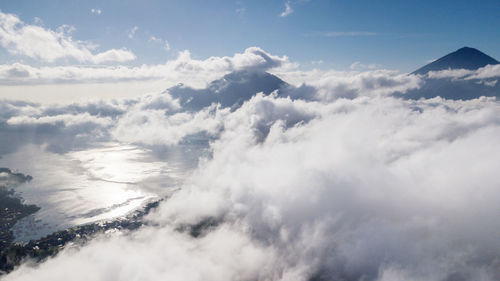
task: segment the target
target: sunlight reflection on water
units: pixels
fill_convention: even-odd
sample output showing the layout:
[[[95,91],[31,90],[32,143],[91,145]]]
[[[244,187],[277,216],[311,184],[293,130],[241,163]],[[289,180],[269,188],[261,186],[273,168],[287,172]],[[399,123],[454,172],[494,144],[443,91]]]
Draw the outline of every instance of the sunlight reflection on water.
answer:
[[[29,145],[14,153],[3,156],[0,160],[0,166],[11,167],[25,173],[33,176],[33,180],[16,188],[17,192],[30,204],[35,204],[41,207],[38,212],[19,221],[12,229],[17,241],[25,241],[42,237],[55,231],[82,224],[124,216],[131,211],[143,205],[154,197],[161,196],[180,181],[184,172],[168,166],[168,162],[158,161],[151,155],[151,151],[131,145],[122,145],[114,143],[109,143],[97,148],[60,154],[51,153],[36,145]]]

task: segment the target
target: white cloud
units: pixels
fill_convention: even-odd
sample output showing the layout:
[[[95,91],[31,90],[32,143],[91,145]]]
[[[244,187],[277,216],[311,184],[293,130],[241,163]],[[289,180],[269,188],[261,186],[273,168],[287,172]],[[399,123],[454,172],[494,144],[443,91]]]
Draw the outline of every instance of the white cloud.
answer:
[[[421,78],[415,75],[400,74],[396,71],[386,70],[375,70],[362,72],[356,71],[347,72],[330,70],[327,71],[315,70],[309,71],[272,71],[287,82],[297,86],[306,85],[313,86],[317,91],[316,99],[329,101],[341,98],[353,98],[364,95],[369,96],[382,96],[391,94],[395,92],[405,92],[411,89],[418,89],[423,82]]]
[[[43,21],[38,17],[34,17],[33,22],[37,25],[43,25]]]
[[[91,12],[92,14],[101,15],[102,11],[101,9],[93,8],[91,8]]]
[[[498,64],[496,65],[488,65],[483,67],[476,70],[460,69],[450,69],[438,71],[431,71],[425,75],[427,77],[433,79],[447,78],[460,79],[470,80],[475,79],[488,79],[498,77],[500,77],[500,65]]]
[[[141,143],[162,142],[179,133],[190,134],[206,126],[220,131],[210,143],[211,156],[201,161],[198,168],[190,173],[179,189],[148,218],[152,224],[137,231],[100,237],[83,246],[74,246],[35,267],[25,264],[8,276],[4,280],[29,280],[34,276],[41,280],[66,280],[68,275],[77,280],[222,280],[309,280],[313,278],[347,280],[448,280],[453,279],[498,280],[498,259],[500,255],[498,209],[500,195],[498,174],[500,151],[497,141],[500,137],[500,104],[494,99],[455,101],[440,99],[410,101],[360,92],[359,98],[317,102],[258,95],[234,111],[208,108],[196,113],[170,112],[171,101],[149,97],[128,106],[124,114],[116,117],[116,127],[110,128],[133,137],[130,141]],[[343,74],[347,80],[368,83],[363,89],[384,87],[385,83],[374,83],[384,72],[370,73],[374,78],[366,82],[368,74]],[[211,217],[218,222],[195,238],[181,230]],[[22,115],[30,111],[42,118],[40,111],[27,110]],[[331,73],[325,79],[329,81],[335,76]]]
[[[152,36],[148,39],[148,42],[151,42],[159,44],[163,44],[163,49],[167,51],[170,51],[171,49],[170,43],[168,41],[158,37]]]
[[[479,274],[485,267],[473,265],[473,261],[484,250],[495,241],[488,233],[480,231],[480,224],[491,225],[497,200],[491,200],[478,194],[489,194],[498,182],[494,168],[483,170],[490,165],[498,167],[495,160],[500,152],[492,140],[500,134],[500,128],[496,114],[499,104],[489,101],[476,101],[457,103],[439,100],[410,103],[389,98],[342,100],[327,105],[256,98],[225,119],[223,136],[214,144],[214,158],[202,165],[182,191],[173,196],[158,214],[157,222],[195,223],[206,217],[224,217],[238,225],[243,224],[254,237],[274,246],[279,261],[285,263],[285,272],[302,271],[298,280],[307,280],[314,274],[356,280],[364,276],[370,280],[389,276],[382,268],[391,266],[400,269],[400,276],[416,276],[428,280],[441,280],[452,274]],[[287,128],[282,124],[291,118],[301,119],[296,113],[304,110],[320,115],[307,123]],[[487,257],[486,280],[493,280],[495,256]],[[471,154],[474,161],[485,161],[472,174],[468,172]],[[464,220],[465,209],[470,203],[484,211],[474,212]],[[484,199],[483,203],[469,201],[472,193]],[[489,218],[482,222],[471,219],[480,213]],[[265,139],[261,141],[262,125],[270,129]],[[483,182],[481,190],[476,189],[476,181]],[[458,242],[466,236],[467,246]],[[290,103],[288,108],[280,107],[280,103]],[[412,110],[415,106],[421,108],[421,113]],[[424,275],[418,270],[429,270]],[[436,113],[441,120],[436,123]],[[500,230],[495,222],[495,231]],[[474,151],[464,151],[468,147]]]
[[[313,100],[296,100],[274,96],[256,95],[239,108],[225,109],[213,105],[196,112],[186,112],[166,93],[127,100],[59,106],[42,106],[28,103],[0,102],[0,130],[6,134],[18,134],[0,147],[0,151],[21,141],[49,146],[60,144],[59,153],[88,149],[109,141],[150,146],[166,146],[167,154],[174,153],[180,141],[187,136],[203,132],[211,137],[206,147],[209,152],[179,185],[180,189],[161,204],[159,209],[147,218],[151,224],[138,230],[100,237],[83,246],[74,246],[35,267],[25,264],[8,276],[4,280],[29,280],[36,276],[41,280],[66,280],[70,275],[76,280],[304,280],[318,279],[357,280],[498,280],[498,260],[500,256],[498,212],[499,201],[500,105],[493,97],[456,102],[439,98],[411,101],[389,97],[390,92],[418,88],[422,77],[383,70],[360,72],[320,71],[297,71],[287,57],[272,55],[255,46],[231,56],[195,60],[187,50],[164,65],[134,67],[35,67],[19,64],[0,66],[0,76],[15,81],[84,81],[142,79],[199,80],[201,85],[233,70],[272,70],[285,80],[297,85],[304,83],[318,92]],[[210,218],[218,222],[195,238],[181,230]],[[497,72],[497,67],[487,67],[460,77],[490,77]],[[167,160],[169,167],[183,164]],[[30,161],[37,165],[45,165],[42,161]]]
[[[293,12],[293,10],[290,5],[290,1],[286,1],[288,2],[285,2],[285,9],[280,15],[280,17],[285,17],[289,15]]]
[[[285,56],[281,57],[272,55],[257,47],[249,47],[242,53],[237,53],[230,57],[210,57],[204,60],[192,59],[189,51],[179,52],[178,57],[161,65],[143,65],[135,67],[121,66],[54,66],[36,67],[24,64],[16,63],[9,65],[0,65],[0,83],[10,85],[56,83],[78,83],[123,81],[156,80],[162,79],[174,85],[180,82],[199,87],[231,71],[255,69],[262,70],[285,68],[292,68],[296,66]],[[126,50],[118,50],[114,49],[93,56],[94,62],[119,61],[125,61],[136,57]]]
[[[9,119],[5,122],[9,125],[35,125],[48,124],[55,125],[59,123],[63,124],[66,126],[72,126],[80,124],[91,123],[101,126],[106,126],[111,124],[111,118],[104,118],[93,116],[87,113],[75,115],[76,114],[64,114],[52,116],[33,117],[31,116],[16,116]]]
[[[21,55],[47,62],[53,62],[60,59],[66,58],[73,59],[79,62],[85,62],[96,63],[116,61],[121,62],[135,59],[135,55],[130,50],[119,50],[113,49],[100,53],[94,53],[96,46],[89,43],[72,39],[71,34],[74,27],[63,25],[55,31],[50,29],[46,29],[40,26],[26,24],[20,20],[17,16],[0,12],[0,45],[6,49],[11,54]]]
[[[96,54],[93,58],[93,62],[96,63],[117,62],[125,62],[133,60],[137,59],[136,58],[136,57],[131,51],[124,49],[112,49],[110,50]]]
[[[270,54],[255,46],[232,56],[193,59],[188,51],[180,52],[177,58],[160,65],[126,66],[77,66],[35,67],[19,63],[0,66],[0,80],[3,84],[118,81],[162,79],[170,83],[185,82],[202,88],[210,81],[234,70],[272,71],[288,82],[301,87],[313,87],[313,99],[297,100],[282,97],[257,95],[237,109],[221,108],[213,105],[196,112],[186,112],[166,93],[124,100],[63,106],[43,106],[20,102],[0,102],[0,131],[7,141],[0,148],[0,155],[27,142],[62,154],[83,152],[106,142],[134,143],[139,146],[166,147],[167,154],[173,154],[184,138],[204,132],[210,141],[197,169],[189,171],[176,192],[148,218],[152,224],[137,231],[100,237],[85,245],[70,248],[35,267],[25,264],[4,279],[9,280],[29,280],[34,276],[41,280],[66,280],[68,276],[88,280],[156,280],[161,279],[208,280],[309,280],[313,278],[347,280],[447,280],[452,279],[499,280],[498,261],[500,254],[498,243],[499,170],[500,104],[495,98],[455,101],[438,98],[408,101],[387,96],[393,92],[419,88],[423,77],[384,70],[342,72],[338,71],[299,71],[288,58]],[[431,73],[428,77],[452,77],[466,79],[487,79],[499,76],[499,66],[488,66],[477,71],[453,70]],[[181,230],[210,218],[218,222],[196,238]],[[95,60],[127,60],[125,53],[107,51],[93,56]],[[148,190],[158,182],[130,187]],[[44,165],[44,161],[29,161],[37,165]],[[168,159],[169,167],[179,164]]]
[[[448,70],[434,71],[430,71],[430,72],[426,74],[426,76],[432,79],[449,78],[463,78],[472,74],[474,72],[473,71],[465,69],[446,69]]]
[[[113,135],[117,140],[132,143],[141,143],[151,145],[159,144],[174,145],[181,141],[185,136],[202,132],[206,132],[212,136],[222,129],[222,119],[229,113],[229,109],[221,110],[217,110],[213,107],[202,110],[197,113],[177,113],[166,117],[164,109],[154,109],[146,110],[139,108],[139,110],[131,110],[120,119],[116,127],[112,132]]]
[[[72,280],[152,280],[163,279],[186,280],[258,280],[272,272],[273,251],[262,245],[257,244],[248,237],[239,228],[225,227],[199,239],[194,239],[167,228],[159,232],[153,229],[146,230],[136,234],[132,237],[118,236],[112,237],[116,243],[92,243],[82,251],[69,250],[65,253],[72,258],[63,264],[56,260],[48,261],[47,266],[37,277],[41,280],[60,280],[71,272]],[[10,280],[27,280],[28,276],[22,274],[12,275]],[[96,254],[100,246],[103,253],[117,253],[112,256]],[[75,264],[73,260],[79,260],[80,264]],[[124,259],[124,255],[128,256],[128,261]],[[110,265],[110,258],[115,261]],[[88,274],[76,274],[86,272]],[[104,242],[106,238],[100,240]]]
[[[356,61],[350,65],[350,69],[353,70],[360,70],[373,69],[378,68],[381,66],[377,64],[364,64],[358,61]]]
[[[166,40],[165,39],[164,48],[166,51],[170,51],[171,48],[169,42]]]
[[[299,71],[297,63],[291,61],[285,56],[280,57],[269,53],[257,47],[250,47],[241,53],[237,53],[232,56],[216,57],[211,57],[204,59],[193,59],[189,51],[179,52],[177,58],[160,65],[143,65],[134,67],[122,66],[54,66],[36,67],[19,63],[7,65],[0,65],[0,84],[5,85],[3,89],[5,93],[16,89],[13,85],[50,85],[100,83],[109,85],[104,92],[109,93],[111,89],[121,86],[115,96],[120,97],[120,92],[126,92],[123,88],[129,88],[130,83],[124,83],[110,84],[116,82],[143,81],[144,85],[156,85],[155,88],[145,88],[149,92],[157,92],[180,83],[198,89],[204,87],[210,82],[232,71],[249,70],[269,71],[289,83],[297,87],[306,86],[290,95],[297,97],[302,95],[299,90],[314,90],[317,100],[332,100],[342,97],[352,98],[362,95],[386,95],[398,91],[404,92],[410,89],[418,89],[422,82],[422,77],[403,74],[394,71],[384,70],[377,70],[361,72],[355,71],[349,72],[326,70]],[[152,36],[151,41],[163,40]],[[31,92],[42,87],[25,90]],[[51,96],[50,89],[44,95]],[[137,96],[145,92],[135,92]],[[87,87],[85,91],[93,90]],[[59,93],[56,97],[61,98]]]
[[[472,74],[465,79],[485,79],[497,77],[500,77],[500,64],[496,64],[498,65],[488,65],[482,68],[480,68],[474,72],[470,73]]]
[[[133,39],[135,35],[135,34],[139,28],[138,26],[134,26],[133,28],[129,30],[128,34],[128,38]]]
[[[148,41],[150,42],[161,43],[163,40],[160,38],[153,36],[151,36]]]
[[[480,81],[476,83],[481,84],[491,87],[497,86],[496,85],[498,81],[499,80],[493,80],[491,81]]]

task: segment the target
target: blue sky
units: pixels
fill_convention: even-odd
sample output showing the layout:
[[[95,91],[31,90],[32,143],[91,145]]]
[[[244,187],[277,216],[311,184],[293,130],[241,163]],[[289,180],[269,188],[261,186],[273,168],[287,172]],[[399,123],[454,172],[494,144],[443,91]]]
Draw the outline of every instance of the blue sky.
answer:
[[[281,56],[285,55],[305,68],[317,67],[344,70],[357,60],[363,64],[376,64],[381,67],[406,72],[414,70],[428,61],[464,46],[475,47],[496,58],[500,59],[500,1],[336,1],[314,0],[285,1],[279,0],[255,1],[199,1],[181,0],[163,1],[151,0],[141,1],[123,0],[97,1],[55,0],[36,1],[19,0],[15,1],[2,1],[0,8],[3,13],[15,14],[26,24],[39,24],[45,28],[55,30],[62,25],[73,26],[72,39],[92,42],[99,45],[99,50],[127,48],[138,58],[126,64],[133,65],[162,63],[177,56],[178,51],[189,50],[194,58],[206,58],[210,56],[229,56],[251,46],[258,46],[270,53]],[[21,60],[36,64],[41,64],[20,55],[15,56],[1,49],[0,63],[10,63]],[[281,16],[287,4],[292,11],[285,16]],[[138,27],[132,37],[131,29]],[[164,49],[168,41],[169,50]],[[321,61],[321,65],[311,63]]]

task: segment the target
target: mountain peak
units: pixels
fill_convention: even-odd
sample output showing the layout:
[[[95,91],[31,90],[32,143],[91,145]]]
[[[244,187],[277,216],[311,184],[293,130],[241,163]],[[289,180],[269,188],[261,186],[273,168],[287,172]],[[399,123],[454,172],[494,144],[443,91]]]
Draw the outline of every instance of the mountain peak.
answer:
[[[412,74],[425,74],[431,71],[436,71],[450,69],[464,69],[473,70],[489,65],[499,64],[500,62],[478,50],[474,48],[468,47],[463,47],[432,62],[413,72]]]
[[[241,70],[232,72],[214,81],[210,82],[207,88],[203,89],[195,89],[181,85],[169,88],[168,91],[174,98],[178,98],[182,106],[191,110],[199,110],[204,107],[208,106],[213,103],[219,103],[224,107],[239,107],[244,101],[248,100],[257,93],[262,92],[267,95],[274,91],[287,86],[288,84],[276,76],[264,71],[256,70]]]

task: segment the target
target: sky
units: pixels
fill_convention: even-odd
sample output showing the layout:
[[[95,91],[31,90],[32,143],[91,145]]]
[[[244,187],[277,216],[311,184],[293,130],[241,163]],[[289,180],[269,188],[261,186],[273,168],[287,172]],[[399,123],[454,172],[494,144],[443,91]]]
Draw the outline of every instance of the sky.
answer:
[[[175,0],[167,1],[113,1],[33,1],[22,0],[18,1],[2,1],[0,8],[2,12],[15,14],[26,23],[39,25],[54,30],[65,24],[73,27],[72,36],[75,40],[88,41],[99,46],[101,50],[127,48],[138,57],[130,63],[135,65],[161,63],[183,50],[190,50],[195,58],[230,55],[252,46],[258,46],[273,54],[286,55],[304,67],[315,67],[348,69],[352,63],[375,64],[391,69],[409,72],[431,60],[464,46],[475,47],[496,58],[500,58],[500,23],[498,19],[499,1],[335,1],[313,0],[285,1],[281,0],[263,1],[179,1]],[[3,48],[1,59],[3,63],[27,59],[20,56],[13,57]]]
[[[198,64],[218,58],[234,57],[246,52],[248,48],[256,47],[268,53],[288,60],[288,70],[308,71],[312,70],[363,71],[378,69],[386,69],[409,73],[431,61],[464,46],[475,47],[496,58],[500,58],[500,23],[497,12],[500,8],[498,1],[421,1],[336,1],[314,0],[232,1],[183,1],[177,0],[117,1],[58,1],[54,0],[36,1],[0,1],[0,99],[17,97],[38,102],[69,102],[90,98],[132,97],[141,94],[161,91],[179,83],[190,83],[191,76],[179,77],[178,68],[163,69],[170,62],[192,61]],[[211,81],[198,79],[198,87]]]

